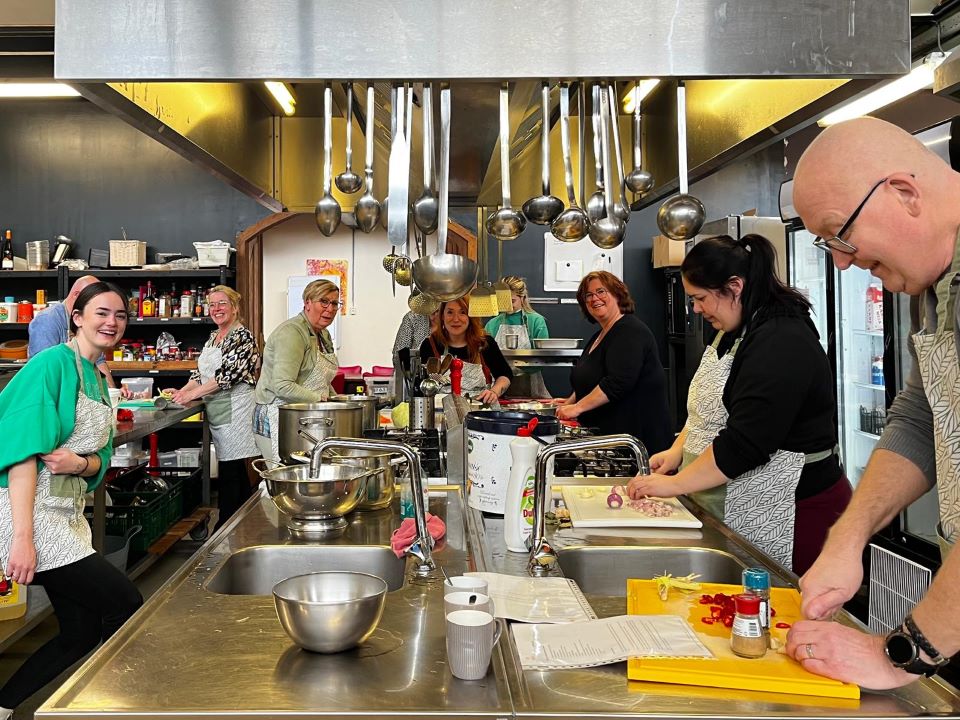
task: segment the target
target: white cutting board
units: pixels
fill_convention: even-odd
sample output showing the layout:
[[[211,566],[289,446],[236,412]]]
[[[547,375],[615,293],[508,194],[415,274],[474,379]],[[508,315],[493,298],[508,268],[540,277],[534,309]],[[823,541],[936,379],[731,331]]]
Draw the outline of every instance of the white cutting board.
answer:
[[[573,528],[637,527],[684,528],[702,528],[702,522],[691,514],[676,498],[657,498],[672,507],[674,511],[670,517],[649,517],[628,507],[629,498],[625,497],[623,506],[619,509],[607,507],[607,497],[610,491],[610,486],[562,486],[563,501],[570,512]],[[592,491],[592,497],[585,497],[586,491]]]

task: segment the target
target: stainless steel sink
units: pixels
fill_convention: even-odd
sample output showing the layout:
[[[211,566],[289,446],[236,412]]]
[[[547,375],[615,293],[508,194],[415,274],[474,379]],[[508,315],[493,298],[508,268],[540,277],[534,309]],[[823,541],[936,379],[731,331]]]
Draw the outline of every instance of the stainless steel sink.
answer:
[[[686,547],[587,546],[577,546],[558,550],[558,562],[563,575],[574,580],[585,593],[591,594],[626,597],[626,579],[649,579],[657,575],[669,573],[675,576],[684,576],[691,573],[699,573],[698,582],[740,584],[742,580],[741,573],[745,566],[735,557],[725,552],[708,548]]]
[[[292,576],[321,571],[354,571],[367,573],[382,578],[387,584],[390,591],[398,589],[404,585],[405,560],[397,557],[389,547],[378,546],[322,545],[297,546],[255,546],[235,552],[219,567],[205,585],[208,590],[216,593],[234,595],[271,595],[274,584]]]

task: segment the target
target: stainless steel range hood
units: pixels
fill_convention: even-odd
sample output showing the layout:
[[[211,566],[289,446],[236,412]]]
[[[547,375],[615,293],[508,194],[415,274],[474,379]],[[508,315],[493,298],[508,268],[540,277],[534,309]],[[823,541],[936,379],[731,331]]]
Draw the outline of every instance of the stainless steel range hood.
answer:
[[[55,77],[75,84],[88,99],[117,114],[271,208],[309,209],[320,195],[319,154],[322,126],[317,99],[320,81],[335,81],[340,111],[334,121],[335,171],[343,170],[343,82],[376,80],[376,195],[385,195],[390,81],[428,78],[453,82],[451,193],[455,203],[496,205],[500,201],[496,90],[501,79],[511,78],[511,157],[515,200],[539,193],[537,80],[656,77],[688,79],[691,176],[695,180],[731,158],[813,120],[820,106],[834,105],[859,86],[845,79],[888,77],[906,72],[910,65],[909,10],[901,0],[823,2],[819,0],[677,0],[613,0],[600,5],[582,0],[491,0],[481,3],[367,1],[364,5],[290,0],[127,0],[88,0],[82,3],[57,0]],[[655,195],[669,191],[676,176],[676,126],[669,81],[645,104],[645,157],[661,185]],[[285,79],[298,95],[298,114],[283,118],[262,94],[259,80]],[[415,113],[411,195],[420,187],[420,115]],[[354,143],[354,167],[363,167],[362,143]],[[363,92],[354,92],[361,119],[366,110]],[[559,152],[554,152],[554,183],[561,177]],[[593,184],[592,158],[587,158],[586,182]],[[337,197],[349,209],[355,198]],[[356,124],[355,139],[362,136],[362,123]]]

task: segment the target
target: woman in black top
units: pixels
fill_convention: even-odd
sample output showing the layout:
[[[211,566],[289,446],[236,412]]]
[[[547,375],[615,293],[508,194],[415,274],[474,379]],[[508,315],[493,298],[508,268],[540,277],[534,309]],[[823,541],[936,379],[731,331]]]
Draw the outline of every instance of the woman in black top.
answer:
[[[559,419],[577,419],[583,426],[594,429],[601,434],[628,433],[641,441],[650,453],[656,453],[668,447],[673,440],[670,430],[665,376],[654,337],[648,327],[633,314],[635,306],[627,288],[617,277],[606,271],[590,272],[580,283],[577,293],[578,302],[584,315],[589,321],[600,325],[600,331],[590,338],[571,374],[573,393],[557,410]]]
[[[478,400],[488,404],[497,401],[509,387],[513,376],[512,371],[494,339],[487,335],[479,319],[469,317],[467,299],[462,298],[442,303],[433,321],[431,333],[420,347],[420,356],[423,361],[432,356],[439,358],[449,354],[464,361],[462,377],[462,391],[475,393]],[[445,384],[450,382],[447,376]]]
[[[673,496],[724,486],[723,520],[793,572],[802,575],[818,555],[829,528],[846,507],[852,492],[837,455],[837,429],[832,370],[809,315],[810,303],[797,291],[784,285],[775,274],[775,250],[768,240],[755,234],[737,240],[723,235],[697,243],[681,265],[684,287],[694,302],[694,309],[724,335],[712,356],[709,347],[701,364],[734,352],[727,376],[715,393],[722,403],[714,406],[724,416],[714,439],[673,477],[661,474],[670,471],[672,462],[651,460],[656,474],[632,479],[627,489],[632,498]]]

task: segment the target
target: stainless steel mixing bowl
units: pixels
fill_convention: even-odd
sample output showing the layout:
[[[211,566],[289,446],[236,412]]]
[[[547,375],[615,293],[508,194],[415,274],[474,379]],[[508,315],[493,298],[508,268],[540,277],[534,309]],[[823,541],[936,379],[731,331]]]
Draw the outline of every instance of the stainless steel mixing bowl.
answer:
[[[376,628],[382,615],[388,586],[384,579],[365,573],[335,571],[314,573],[291,577],[276,584],[272,589],[278,617],[283,628],[295,643],[306,650],[323,653],[336,653],[352,648],[367,639]]]

